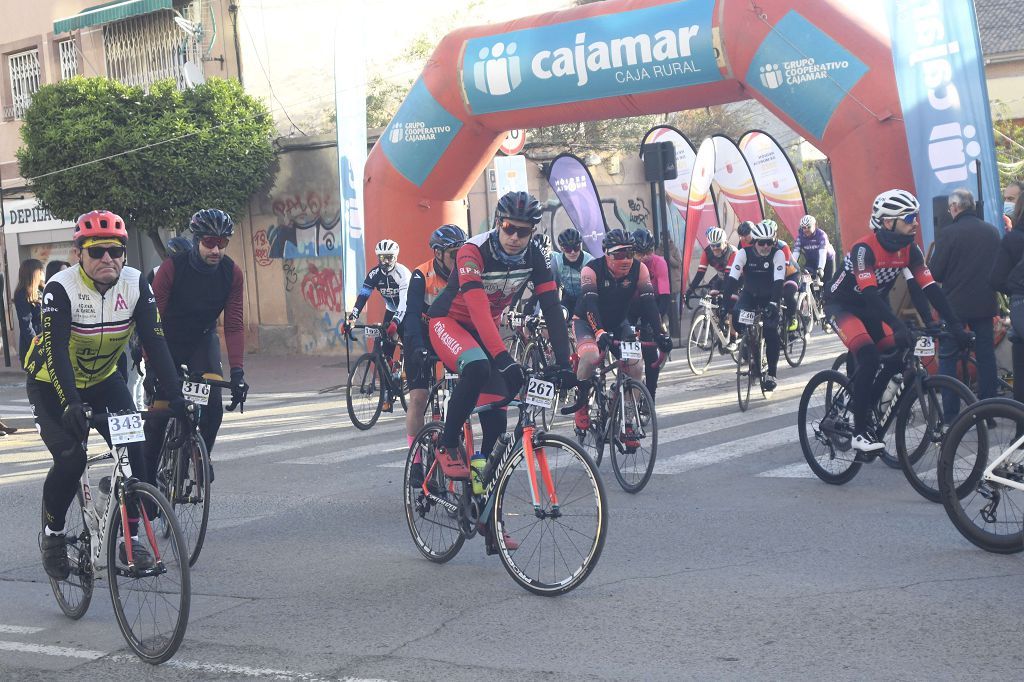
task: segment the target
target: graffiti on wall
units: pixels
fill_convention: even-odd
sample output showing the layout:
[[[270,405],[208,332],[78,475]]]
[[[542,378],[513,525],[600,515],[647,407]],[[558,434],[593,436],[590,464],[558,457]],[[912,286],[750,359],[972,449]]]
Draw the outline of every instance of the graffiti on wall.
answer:
[[[643,198],[638,197],[628,199],[629,215],[629,222],[633,225],[634,229],[638,227],[648,228],[648,220],[650,213]]]
[[[282,268],[284,275],[285,288],[286,292],[291,292],[294,288],[294,286],[298,280],[298,273],[296,270],[294,261],[290,259],[287,259],[282,262]]]
[[[302,278],[301,289],[303,297],[309,305],[319,310],[326,310],[341,312],[343,308],[342,283],[339,273],[330,267],[321,269],[311,262],[307,266],[307,274]]]
[[[274,199],[272,206],[276,223],[254,235],[254,244],[257,248],[266,240],[267,253],[260,265],[269,264],[269,259],[302,259],[335,256],[341,257],[340,220],[341,207],[336,193],[325,193],[310,191],[305,193],[297,192],[291,195]]]

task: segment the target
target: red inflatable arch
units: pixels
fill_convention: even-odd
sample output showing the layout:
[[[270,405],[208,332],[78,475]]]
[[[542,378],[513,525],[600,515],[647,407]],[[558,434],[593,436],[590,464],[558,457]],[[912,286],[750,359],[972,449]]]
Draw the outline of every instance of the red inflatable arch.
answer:
[[[845,244],[866,233],[871,202],[878,192],[891,187],[915,187],[888,39],[845,8],[823,0],[676,0],[611,0],[494,25],[458,29],[443,38],[397,115],[369,155],[365,172],[366,245],[386,236],[424,235],[442,223],[466,224],[465,198],[509,130],[572,122],[671,112],[755,98],[832,159],[836,200]],[[425,239],[403,239],[403,262],[416,263],[429,257]]]

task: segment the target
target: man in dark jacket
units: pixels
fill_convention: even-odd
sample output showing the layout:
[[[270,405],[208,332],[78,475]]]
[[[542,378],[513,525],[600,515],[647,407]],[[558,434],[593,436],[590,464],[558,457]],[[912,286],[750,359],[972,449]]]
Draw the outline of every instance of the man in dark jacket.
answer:
[[[1004,235],[991,272],[990,283],[994,288],[1010,297],[1010,315],[1013,331],[1010,336],[1014,377],[1024,377],[1024,218],[1019,218],[1012,231],[1007,231]],[[1024,402],[1024,380],[1014,381],[1013,396],[1016,401]],[[1014,214],[1020,216],[1024,207],[1024,200],[1018,199]]]
[[[998,312],[996,292],[989,281],[989,275],[999,249],[1000,235],[995,227],[977,217],[974,197],[968,189],[956,189],[949,195],[948,204],[953,222],[944,228],[937,242],[929,267],[934,278],[939,281],[953,311],[976,335],[975,350],[978,380],[978,398],[986,398],[995,396],[996,380],[996,364],[994,346],[993,318]],[[959,410],[958,399],[952,393],[943,396],[945,417],[952,419]],[[940,373],[955,376],[958,354],[948,358],[940,358]]]

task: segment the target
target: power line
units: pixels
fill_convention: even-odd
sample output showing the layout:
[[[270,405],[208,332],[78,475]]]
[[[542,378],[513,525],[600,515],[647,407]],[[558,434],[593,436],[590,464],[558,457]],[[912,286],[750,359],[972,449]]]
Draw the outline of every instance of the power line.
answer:
[[[248,23],[244,16],[240,16],[239,18],[245,27],[246,32],[252,45],[257,62],[266,79],[268,88],[272,97],[281,107],[282,111],[295,130],[296,130],[304,136],[307,134],[296,125],[279,99],[274,91],[270,76],[259,55],[259,49],[257,48]],[[265,13],[262,10],[262,0],[261,1],[261,16],[264,21],[264,42],[268,55],[268,62],[270,58],[269,48],[266,41]]]

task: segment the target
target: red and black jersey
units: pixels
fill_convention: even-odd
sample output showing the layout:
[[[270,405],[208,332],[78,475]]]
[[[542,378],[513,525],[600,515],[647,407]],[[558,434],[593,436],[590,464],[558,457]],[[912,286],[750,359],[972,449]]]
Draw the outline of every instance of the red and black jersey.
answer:
[[[843,268],[833,280],[828,291],[828,299],[838,301],[859,302],[864,289],[868,287],[877,287],[879,295],[885,299],[900,273],[908,280],[913,279],[922,289],[934,283],[932,276],[925,264],[924,255],[916,242],[895,252],[884,249],[874,233],[855,244],[844,259]]]
[[[736,248],[728,243],[720,255],[716,256],[713,252],[710,246],[705,247],[702,251],[698,267],[699,271],[704,272],[709,266],[720,274],[727,274],[732,258],[736,252]]]
[[[576,304],[575,317],[586,321],[595,333],[600,330],[615,332],[627,318],[632,308],[638,311],[643,320],[654,330],[662,330],[656,302],[654,287],[647,267],[638,260],[634,260],[627,273],[618,279],[609,271],[605,257],[599,257],[588,263],[581,272],[581,295]]]

